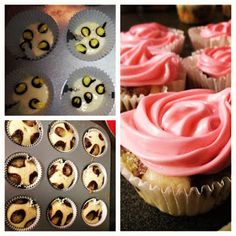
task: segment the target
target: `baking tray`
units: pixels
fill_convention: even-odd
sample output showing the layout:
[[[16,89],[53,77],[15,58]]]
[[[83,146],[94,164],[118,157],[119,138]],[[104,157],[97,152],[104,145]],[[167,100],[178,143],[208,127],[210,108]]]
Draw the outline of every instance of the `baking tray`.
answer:
[[[77,147],[73,150],[65,153],[57,151],[51,144],[48,138],[49,125],[54,121],[40,121],[43,131],[41,140],[37,145],[30,147],[23,147],[12,142],[9,138],[7,134],[5,134],[5,157],[7,158],[12,154],[18,152],[25,152],[37,158],[41,165],[42,169],[42,177],[39,183],[34,188],[26,190],[27,189],[21,189],[14,187],[5,180],[5,200],[6,202],[14,197],[19,195],[32,197],[39,204],[41,211],[41,216],[39,222],[33,230],[36,231],[55,231],[62,230],[53,227],[47,219],[46,212],[48,206],[51,201],[57,197],[68,197],[76,204],[77,212],[76,219],[72,225],[64,230],[69,231],[106,231],[110,229],[111,214],[110,213],[113,209],[111,202],[111,193],[112,189],[110,189],[116,185],[111,185],[112,178],[111,167],[112,163],[111,158],[113,149],[111,149],[111,141],[107,132],[102,126],[90,121],[68,121],[78,132],[79,139]],[[52,187],[49,182],[47,176],[47,170],[52,161],[59,158],[68,159],[74,163],[78,172],[78,177],[77,181],[72,189],[67,191],[57,190]],[[102,164],[106,170],[107,174],[107,182],[103,189],[98,192],[90,193],[85,187],[82,182],[82,178],[81,177],[83,169],[89,164],[95,162]],[[83,220],[81,214],[81,209],[83,204],[87,200],[94,197],[103,200],[107,207],[107,216],[104,222],[100,225],[96,227],[88,226]],[[102,156],[94,158],[85,151],[82,141],[83,135],[89,128],[98,128],[104,135],[107,142],[107,149]],[[5,223],[5,230],[10,232],[11,228]]]
[[[72,55],[68,48],[66,43],[67,35],[67,28],[69,21],[65,23],[57,20],[52,16],[58,25],[59,31],[59,36],[54,49],[46,56],[36,61],[32,61],[21,59],[17,59],[7,50],[5,50],[5,77],[14,70],[21,68],[34,68],[41,71],[50,78],[53,86],[53,92],[52,105],[47,109],[43,115],[75,115],[65,108],[62,109],[60,96],[65,83],[69,78],[71,73],[78,69],[89,66],[94,66],[106,72],[115,86],[115,52],[116,44],[114,41],[114,45],[111,51],[106,56],[99,60],[95,61],[83,61]],[[36,6],[28,5],[5,5],[5,26],[9,22],[14,15],[26,10],[36,10],[43,11],[45,5]],[[93,6],[90,5],[85,8],[92,9],[96,9],[107,15],[112,21],[115,27],[115,5]],[[5,94],[10,93],[7,90],[9,81],[5,80]],[[115,104],[113,107],[109,115],[115,115]],[[69,12],[65,12],[66,16],[68,16]],[[5,115],[10,115],[6,112],[5,110]],[[71,17],[75,14],[72,12]]]

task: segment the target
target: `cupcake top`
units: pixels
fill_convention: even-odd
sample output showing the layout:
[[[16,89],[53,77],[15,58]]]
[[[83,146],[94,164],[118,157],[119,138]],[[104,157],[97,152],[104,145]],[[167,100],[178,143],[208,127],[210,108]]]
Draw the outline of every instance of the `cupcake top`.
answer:
[[[200,34],[203,38],[211,38],[221,36],[226,36],[231,37],[231,19],[230,21],[217,23],[215,24],[209,24],[205,26],[201,27]]]
[[[200,70],[206,74],[215,78],[217,78],[231,74],[231,47],[219,47],[215,48],[207,48],[201,51],[200,52],[198,56],[197,66]]]
[[[181,68],[181,58],[174,53],[152,48],[150,42],[146,42],[138,44],[131,49],[123,52],[121,52],[121,86],[133,86],[156,85],[164,85],[169,83],[177,78],[178,73]]]
[[[143,98],[136,109],[121,114],[121,145],[129,150],[142,160],[145,166],[158,173],[169,176],[188,176],[200,174],[212,174],[217,173],[230,165],[231,161],[230,152],[231,154],[231,89],[228,88],[216,94],[213,90],[200,89],[196,89],[179,92],[171,92],[152,95]]]

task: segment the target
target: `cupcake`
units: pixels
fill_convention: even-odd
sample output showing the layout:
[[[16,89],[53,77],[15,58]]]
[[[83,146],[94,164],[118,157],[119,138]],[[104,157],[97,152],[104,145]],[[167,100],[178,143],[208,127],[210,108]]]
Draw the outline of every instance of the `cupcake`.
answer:
[[[107,216],[107,208],[105,203],[101,200],[95,198],[91,198],[85,202],[82,208],[82,218],[86,224],[90,226],[94,226],[94,227],[102,224],[105,220]]]
[[[126,32],[121,32],[121,54],[132,49],[134,47],[141,43],[142,44],[145,42],[149,42],[149,45],[154,49],[164,49],[168,51],[177,52],[175,53],[180,53],[182,49],[185,37],[184,36],[184,32],[180,30],[172,28],[169,28],[165,26],[155,22],[139,24],[133,26]]]
[[[14,230],[23,231],[32,230],[37,224],[39,220],[40,216],[40,208],[39,206],[32,198],[24,196],[17,196],[12,199],[7,203],[6,210],[6,219],[8,226]]]
[[[231,44],[231,20],[230,20],[226,22],[222,22],[214,24],[209,24],[205,26],[191,27],[188,31],[189,36],[192,44],[195,50],[204,48],[208,48],[224,46],[230,46]]]
[[[42,136],[42,129],[41,125],[38,121],[32,120],[12,120],[6,122],[6,131],[9,138],[15,143],[24,147],[31,147],[29,146],[35,145],[39,142]]]
[[[76,167],[72,162],[68,160],[59,159],[54,161],[53,161],[51,165],[49,166],[48,171],[48,179],[50,183],[55,189],[64,190],[68,190],[72,188],[76,182],[77,180],[77,172]]]
[[[140,102],[136,110],[129,111],[121,114],[121,172],[124,176],[135,188],[141,197],[148,203],[171,215],[195,215],[205,213],[223,202],[230,195],[231,187],[230,167],[231,159],[231,88],[226,89],[217,93],[211,90],[201,89],[196,89],[177,92],[162,93],[145,97]]]
[[[197,51],[191,54],[193,55],[183,60],[184,66],[187,72],[187,80],[190,86],[194,88],[207,88],[212,89],[216,91],[220,91],[226,88],[231,86],[231,47],[218,47],[214,48],[208,48]]]
[[[37,159],[31,156],[30,156],[26,153],[16,153],[12,155],[6,160],[5,174],[7,181],[12,185],[18,188],[28,189],[33,187],[38,183],[40,179],[42,174],[42,170],[40,164]]]
[[[121,111],[130,110],[136,108],[137,105],[142,97],[147,95],[151,93],[157,93],[165,91],[181,91],[185,89],[185,85],[186,73],[183,67],[182,63],[182,59],[177,55],[175,53],[157,49],[153,48],[152,43],[148,42],[140,43],[128,50],[124,51],[121,50],[120,66],[121,72]]]

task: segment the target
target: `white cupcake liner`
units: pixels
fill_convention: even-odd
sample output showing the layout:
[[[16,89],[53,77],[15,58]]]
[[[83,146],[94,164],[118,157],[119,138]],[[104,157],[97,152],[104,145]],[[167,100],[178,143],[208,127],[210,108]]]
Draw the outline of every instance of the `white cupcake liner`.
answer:
[[[17,145],[24,147],[28,147],[26,148],[32,147],[37,145],[41,142],[43,135],[43,127],[40,121],[36,120],[34,121],[37,123],[38,127],[39,137],[34,144],[28,145],[24,145],[16,143],[11,137],[10,134],[9,129],[9,125],[11,121],[12,120],[8,120],[7,122],[6,120],[5,126],[6,132],[8,137],[11,141]]]
[[[106,35],[105,39],[106,41],[103,47],[96,53],[92,55],[90,55],[79,53],[75,51],[75,43],[80,41],[74,39],[67,42],[67,45],[69,50],[73,55],[79,59],[86,61],[95,61],[100,59],[107,55],[112,49],[114,45],[115,41],[115,27],[112,21],[108,16],[101,12],[97,10],[91,9],[86,9],[74,15],[71,19],[68,26],[68,31],[69,31],[73,34],[77,27],[82,24],[88,22],[94,22],[100,24],[98,25],[103,25],[105,21],[106,23]]]
[[[220,36],[209,38],[204,38],[200,36],[201,29],[205,26],[201,26],[199,27],[193,27],[188,30],[188,34],[190,38],[190,40],[194,49],[197,50],[205,48],[210,48],[224,46],[230,46],[231,44],[231,37],[227,36]]]
[[[44,73],[42,69],[29,67],[24,67],[26,68],[21,68],[14,70],[11,72],[6,76],[5,95],[5,111],[6,115],[40,115],[47,114],[52,104],[53,99],[54,95],[54,89],[51,81],[48,76]],[[12,96],[13,96],[15,86],[28,76],[38,76],[43,78],[45,83],[47,86],[49,94],[48,101],[46,105],[43,109],[33,112],[35,113],[24,112],[21,110],[18,104],[9,108],[9,105],[16,103],[16,101],[14,101]]]
[[[193,55],[186,58],[183,61],[184,66],[187,72],[187,79],[190,87],[195,88],[204,88],[211,89],[217,92],[221,91],[228,87],[231,87],[231,74],[217,78],[211,77],[209,75],[209,77],[205,74],[199,69],[196,67],[198,55],[201,53],[201,50],[197,51],[193,54]]]
[[[20,13],[13,17],[6,27],[6,46],[9,51],[17,58],[20,58],[32,60],[37,60],[42,58],[49,54],[55,46],[58,39],[59,31],[58,27],[56,23],[52,17],[40,11],[34,10],[29,10]],[[44,54],[38,57],[36,55],[35,57],[27,56],[22,52],[19,46],[20,38],[24,30],[31,24],[38,22],[42,22],[47,23],[54,36],[54,41],[49,51],[48,51]]]
[[[135,188],[139,195],[143,198],[145,202],[157,208],[161,211],[169,214],[175,216],[182,216],[180,215],[192,216],[201,214],[205,213],[209,211],[227,199],[230,194],[231,190],[231,179],[228,177],[223,177],[221,181],[216,181],[209,185],[203,185],[200,191],[195,187],[191,187],[189,193],[184,189],[179,189],[175,191],[170,187],[163,189],[155,184],[155,186],[137,177],[133,176],[131,172],[126,168],[124,163],[121,160],[121,173]]]
[[[64,229],[68,228],[75,222],[77,215],[77,210],[76,205],[70,198],[64,197],[60,197],[53,199],[50,203],[47,209],[47,214],[46,212],[47,218],[50,224],[54,227],[58,229]],[[73,216],[69,224],[62,226],[58,226],[52,223],[49,216],[49,208],[52,202],[53,203],[54,201],[58,201],[62,202],[65,201],[65,200],[69,202],[71,205],[73,213]]]
[[[5,217],[7,225],[12,229],[16,231],[29,231],[36,227],[40,219],[41,215],[41,213],[40,206],[30,197],[22,195],[18,195],[20,196],[16,196],[11,199],[6,203],[5,212]],[[31,225],[27,228],[22,228],[24,229],[18,228],[14,226],[8,221],[7,216],[7,211],[11,204],[15,201],[21,199],[25,199],[30,200],[35,207],[36,207],[37,213],[37,217],[32,225]]]
[[[17,188],[23,189],[27,189],[26,190],[34,188],[40,181],[42,177],[42,168],[39,161],[34,157],[28,154],[29,153],[22,152],[18,152],[9,156],[5,162],[5,177],[8,182],[8,183]],[[10,162],[14,159],[20,157],[18,156],[23,156],[27,158],[25,159],[31,160],[35,163],[37,170],[38,176],[36,181],[32,184],[28,186],[26,186],[18,185],[13,182],[8,178],[7,173],[8,166]]]
[[[62,103],[61,105],[63,110],[65,114],[78,115],[109,115],[114,105],[114,95],[115,93],[114,86],[110,78],[107,73],[95,67],[85,67],[78,69],[71,73],[68,80],[66,80],[62,89],[61,96]],[[89,112],[84,111],[79,111],[71,105],[71,99],[70,97],[71,93],[69,92],[65,92],[65,88],[68,86],[69,88],[73,87],[73,83],[84,76],[85,75],[89,75],[100,80],[105,86],[106,92],[107,93],[103,94],[104,98],[103,104],[100,105],[96,110]]]
[[[52,161],[48,168],[47,174],[48,178],[48,180],[51,186],[55,189],[61,191],[66,191],[64,192],[71,190],[75,185],[78,179],[78,171],[75,165],[72,161],[63,159],[64,158],[57,158],[59,159],[54,159],[56,160]],[[50,182],[48,173],[50,169],[55,163],[55,162],[59,162],[57,161],[65,162],[63,163],[67,163],[71,166],[75,173],[75,175],[73,183],[69,187],[65,189],[61,189],[55,188],[51,182]]]

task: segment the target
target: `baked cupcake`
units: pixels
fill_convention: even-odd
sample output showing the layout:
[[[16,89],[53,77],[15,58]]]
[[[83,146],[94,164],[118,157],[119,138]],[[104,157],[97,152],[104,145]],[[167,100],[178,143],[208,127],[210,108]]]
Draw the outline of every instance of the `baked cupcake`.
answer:
[[[231,47],[218,47],[214,48],[208,48],[196,51],[192,53],[192,56],[186,58],[182,61],[187,72],[187,80],[189,85],[194,88],[207,88],[212,89],[216,91],[220,91],[226,88],[231,86]]]
[[[192,44],[195,50],[204,48],[208,48],[224,46],[230,46],[231,44],[231,20],[230,20],[226,22],[222,22],[214,24],[209,24],[205,26],[191,27],[188,31],[189,36]]]
[[[180,30],[172,28],[169,28],[165,26],[155,22],[139,24],[133,26],[126,32],[121,32],[121,54],[131,49],[141,43],[142,44],[145,42],[149,42],[150,46],[154,49],[164,49],[168,51],[177,52],[175,53],[180,53],[182,49],[185,37],[184,36],[184,32]]]
[[[162,93],[145,97],[140,102],[136,110],[129,111],[121,114],[121,172],[124,176],[135,188],[141,197],[148,203],[171,215],[195,215],[205,213],[224,201],[230,195],[231,187],[230,169],[231,157],[231,89],[228,88],[216,94],[213,90],[200,89],[196,89],[179,92]]]
[[[32,198],[24,196],[17,196],[12,199],[7,203],[6,208],[6,219],[8,226],[14,230],[23,231],[27,231],[33,229],[37,224],[40,218],[40,208],[39,206]]]
[[[6,122],[6,131],[9,138],[15,143],[24,147],[31,147],[29,146],[35,145],[39,142],[42,136],[42,129],[41,125],[38,121],[32,120],[12,120]]]
[[[121,111],[131,110],[135,108],[142,97],[147,95],[151,93],[157,93],[165,91],[181,91],[185,89],[185,85],[186,73],[184,69],[182,64],[182,60],[177,54],[170,52],[153,48],[152,44],[148,41],[146,42],[140,43],[127,50],[121,50],[120,64],[121,84]]]
[[[67,190],[71,189],[74,185],[76,183],[78,174],[77,173],[76,166],[70,161],[68,160],[58,159],[54,161],[53,161],[51,165],[49,166],[48,171],[48,179],[51,185],[56,189],[63,190]]]

